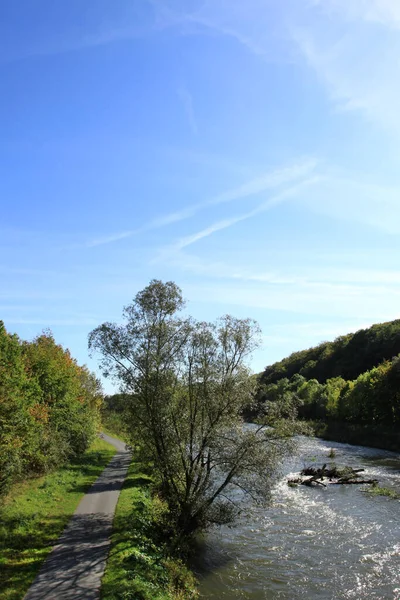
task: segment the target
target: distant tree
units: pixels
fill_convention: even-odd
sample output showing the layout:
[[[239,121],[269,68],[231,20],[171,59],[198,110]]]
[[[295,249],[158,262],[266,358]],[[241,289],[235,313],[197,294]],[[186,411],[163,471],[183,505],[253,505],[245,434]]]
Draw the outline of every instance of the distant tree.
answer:
[[[107,410],[115,412],[120,413],[124,412],[129,404],[130,398],[130,394],[117,393],[112,395],[105,395],[104,400],[103,410]]]
[[[252,402],[256,383],[244,361],[258,344],[259,329],[255,321],[225,316],[215,324],[199,323],[179,315],[184,305],[181,291],[175,283],[153,280],[124,310],[125,325],[104,323],[89,334],[89,349],[100,353],[103,372],[115,378],[130,397],[132,439],[140,444],[148,459],[153,462],[163,496],[167,501],[178,531],[186,535],[212,522],[222,523],[231,519],[236,509],[235,500],[230,494],[232,488],[238,488],[260,499],[266,496],[277,461],[288,449],[289,425],[273,430],[262,427],[243,427],[242,412]]]
[[[334,419],[338,417],[339,401],[341,394],[343,390],[346,386],[346,382],[343,378],[339,377],[335,377],[327,380],[325,388],[326,398],[327,402],[326,407],[326,413],[328,418]]]
[[[400,377],[397,357],[392,362],[386,361],[380,365],[360,375],[355,381],[347,382],[340,394],[338,405],[338,415],[342,420],[367,425],[381,425],[398,428],[400,420],[400,395],[399,391]]]

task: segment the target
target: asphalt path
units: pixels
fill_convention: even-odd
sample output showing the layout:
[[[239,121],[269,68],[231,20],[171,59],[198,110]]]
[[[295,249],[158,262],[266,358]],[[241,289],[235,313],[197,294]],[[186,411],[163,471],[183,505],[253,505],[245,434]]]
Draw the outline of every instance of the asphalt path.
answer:
[[[125,444],[103,433],[104,440],[116,447],[118,451],[103,472],[83,498],[57,544],[49,555],[24,599],[29,600],[98,600],[100,596],[101,579],[103,575],[109,550],[113,518],[120,491],[124,482],[130,462],[130,453],[125,450]]]

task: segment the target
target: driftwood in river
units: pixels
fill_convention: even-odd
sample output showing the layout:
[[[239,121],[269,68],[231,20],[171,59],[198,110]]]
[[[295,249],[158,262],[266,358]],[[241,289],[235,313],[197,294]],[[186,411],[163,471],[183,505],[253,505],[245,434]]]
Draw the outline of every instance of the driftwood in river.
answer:
[[[339,468],[335,466],[332,466],[328,469],[325,463],[322,468],[308,467],[301,471],[301,475],[310,476],[321,478],[321,477],[332,478],[339,478],[344,477],[350,474],[354,476],[360,472],[364,471],[364,469],[353,469],[349,467]]]
[[[314,485],[319,485],[325,487],[329,484],[334,484],[339,485],[344,484],[376,484],[378,480],[372,479],[362,479],[359,474],[365,470],[363,469],[353,469],[350,467],[345,467],[339,468],[333,465],[329,469],[325,463],[321,468],[312,467],[308,467],[302,470],[298,478],[288,480],[288,485],[293,486],[299,484],[311,487]]]

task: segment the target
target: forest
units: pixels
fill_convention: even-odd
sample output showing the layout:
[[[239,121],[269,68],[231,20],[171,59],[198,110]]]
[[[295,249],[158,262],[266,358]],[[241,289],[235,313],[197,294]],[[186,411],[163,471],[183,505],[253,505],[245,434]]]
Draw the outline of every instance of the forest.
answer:
[[[267,385],[278,381],[284,378],[290,378],[297,373],[308,379],[315,379],[322,384],[328,379],[340,377],[346,380],[354,380],[361,374],[377,366],[385,360],[390,360],[400,353],[400,319],[392,321],[375,325],[366,329],[361,329],[355,333],[341,336],[337,338],[332,342],[325,341],[314,347],[294,353],[280,361],[268,366],[260,376],[261,383]]]
[[[15,481],[28,477],[42,475],[62,465],[71,459],[84,453],[94,438],[99,424],[100,407],[102,400],[102,390],[99,380],[84,366],[79,366],[68,351],[56,343],[50,331],[44,332],[31,341],[22,341],[17,335],[7,332],[4,323],[0,320],[0,496],[4,495]]]
[[[256,412],[259,417],[265,410],[266,402],[290,398],[297,403],[299,418],[316,422],[316,433],[330,439],[378,446],[396,450],[400,445],[399,437],[400,421],[400,320],[395,320],[337,338],[334,342],[325,342],[313,348],[292,354],[281,361],[267,367],[259,377],[259,383]]]

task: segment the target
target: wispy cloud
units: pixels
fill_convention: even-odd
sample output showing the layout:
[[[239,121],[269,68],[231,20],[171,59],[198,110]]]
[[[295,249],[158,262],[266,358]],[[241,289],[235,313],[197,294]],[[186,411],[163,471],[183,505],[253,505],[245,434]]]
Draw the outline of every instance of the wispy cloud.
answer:
[[[197,135],[198,131],[198,127],[197,122],[195,115],[193,103],[193,99],[192,95],[186,87],[187,86],[183,86],[177,89],[177,93],[183,107],[189,126],[193,134]]]
[[[391,134],[400,135],[400,115],[398,109],[400,102],[400,64],[397,58],[400,52],[400,3],[389,0],[355,0],[346,2],[342,0],[315,1],[315,11],[306,25],[292,27],[292,37],[309,66],[313,69],[326,88],[332,100],[339,110],[357,112],[369,121],[384,127]]]
[[[108,3],[94,2],[85,12],[84,18],[76,19],[72,23],[69,4],[61,5],[57,11],[50,15],[52,27],[44,28],[51,23],[42,23],[43,27],[30,27],[29,36],[25,35],[25,28],[19,26],[18,20],[13,21],[11,13],[9,20],[4,21],[5,31],[9,32],[0,39],[0,63],[15,61],[32,57],[51,56],[93,48],[128,40],[147,37],[156,31],[153,12],[147,1],[119,2]],[[28,3],[24,15],[28,21],[33,20],[37,17],[37,10]]]
[[[400,0],[286,0],[280,4],[270,0],[218,0],[197,2],[195,9],[166,0],[152,0],[158,28],[171,28],[186,35],[204,33],[233,38],[247,51],[267,61],[298,62],[306,61],[327,88],[335,105],[343,110],[357,111],[369,120],[400,133],[400,117],[398,109],[400,102],[400,64],[397,58],[400,52]]]
[[[368,182],[367,177],[362,181],[343,176],[333,174],[321,179],[318,187],[310,190],[308,194],[302,196],[301,203],[303,207],[315,213],[324,215],[339,220],[362,224],[385,233],[394,235],[400,233],[400,186],[389,186],[375,184]]]
[[[193,14],[187,15],[182,20],[181,24],[185,24],[187,28],[190,25],[196,25],[212,32],[216,32],[225,36],[234,38],[235,40],[250,52],[265,59],[268,55],[264,45],[259,43],[252,37],[240,31],[240,28],[236,28],[208,18],[199,14]]]
[[[252,218],[269,210],[275,206],[296,195],[305,188],[314,185],[321,179],[318,175],[304,180],[288,188],[262,203],[252,210],[237,216],[216,222],[208,227],[188,236],[181,238],[167,250],[167,254],[172,252],[173,253],[189,246],[200,240],[209,236],[218,231],[226,229],[238,223]]]
[[[200,240],[209,236],[218,231],[228,228],[237,223],[247,218],[244,214],[243,216],[236,217],[219,221],[213,224],[208,227],[197,232],[189,236],[184,237],[174,244],[172,248],[173,251],[182,249],[191,245]]]
[[[184,35],[197,34],[217,35],[234,39],[239,44],[247,51],[268,62],[279,60],[279,62],[285,61],[290,57],[279,52],[282,37],[277,28],[271,28],[271,13],[276,17],[281,13],[280,5],[270,0],[216,0],[211,1],[205,0],[198,2],[195,9],[183,4],[184,8],[179,8],[176,3],[166,0],[149,0],[153,8],[158,28],[163,29],[173,28],[179,31]],[[297,4],[294,0],[286,0],[283,13]]]
[[[316,159],[304,159],[292,165],[264,173],[263,175],[233,189],[224,192],[216,196],[210,200],[198,206],[206,208],[211,205],[221,204],[244,198],[262,193],[269,189],[277,187],[308,176],[316,169],[318,163]]]
[[[265,0],[249,0],[249,6],[245,5],[239,0],[217,0],[211,3],[206,0],[199,3],[197,10],[191,10],[186,6],[180,9],[176,3],[165,0],[144,0],[143,2],[127,3],[128,9],[117,18],[112,10],[102,16],[106,25],[89,24],[87,30],[66,37],[64,31],[54,32],[52,41],[39,39],[29,47],[24,47],[24,40],[2,54],[1,63],[37,56],[50,56],[92,48],[126,40],[156,35],[165,29],[178,28],[185,34],[202,32],[231,37],[252,53],[267,59],[273,52],[273,45],[266,46],[264,33],[268,16],[265,7]],[[242,27],[249,15],[257,18],[246,27]],[[253,32],[257,24],[257,35]]]
[[[160,218],[151,223],[155,226],[161,226],[184,220],[193,216],[197,213],[210,207],[245,199],[259,195],[271,189],[278,188],[283,185],[287,185],[294,181],[307,177],[314,172],[318,164],[315,159],[304,159],[290,166],[268,171],[262,175],[236,187],[227,190],[205,201],[186,207],[180,211],[175,212]]]
[[[400,27],[400,5],[398,0],[313,0],[314,5],[319,6],[321,9],[330,13],[334,12],[338,13],[349,20],[362,20],[368,22],[380,23],[390,27]]]
[[[86,242],[86,247],[94,247],[111,243],[127,238],[131,237],[140,231],[139,229],[137,230],[131,230],[118,233],[102,237],[92,239]]]
[[[184,207],[180,210],[164,215],[159,216],[140,227],[139,228],[105,236],[101,236],[90,240],[85,244],[88,248],[111,243],[130,237],[134,235],[161,228],[191,218],[201,211],[211,207],[244,199],[256,196],[269,190],[290,184],[291,182],[304,179],[314,172],[318,163],[315,159],[303,159],[291,165],[278,169],[269,170],[262,175],[236,187],[225,191],[206,200],[189,206]],[[238,220],[242,220],[248,216],[237,217]]]
[[[7,63],[22,60],[28,58],[54,56],[102,46],[113,43],[145,36],[149,33],[148,28],[141,30],[134,27],[120,27],[107,29],[93,33],[83,34],[79,37],[72,37],[67,39],[61,35],[51,43],[47,39],[44,44],[40,39],[37,43],[25,48],[23,43],[18,47],[13,50],[2,51],[0,63]]]

